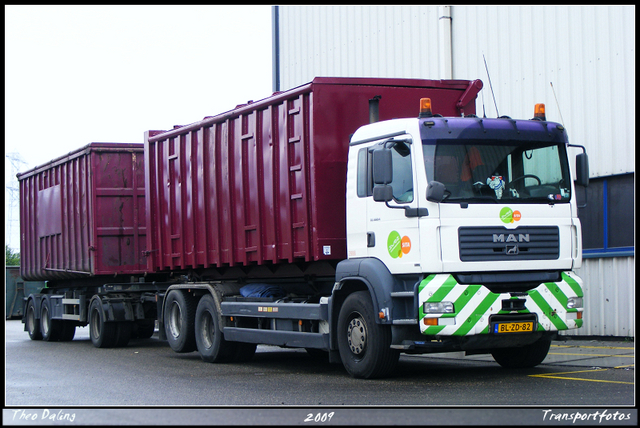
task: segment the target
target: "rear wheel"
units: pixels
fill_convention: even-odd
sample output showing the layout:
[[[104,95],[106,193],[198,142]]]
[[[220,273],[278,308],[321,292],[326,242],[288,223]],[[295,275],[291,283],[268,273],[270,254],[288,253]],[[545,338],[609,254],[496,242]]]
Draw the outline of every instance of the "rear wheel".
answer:
[[[550,348],[551,340],[544,337],[531,344],[520,347],[496,349],[492,351],[492,355],[495,361],[503,367],[508,368],[531,368],[541,363],[546,357]]]
[[[117,338],[117,324],[113,322],[105,322],[105,317],[100,299],[96,298],[91,302],[89,312],[89,322],[90,320],[89,331],[91,340],[94,346],[98,348],[109,348],[115,346]]]
[[[164,320],[164,326],[168,342],[170,346],[175,352],[182,353],[191,352],[196,350],[195,334],[195,318],[196,300],[181,290],[171,290],[165,299]]]
[[[370,295],[367,291],[361,291],[350,294],[346,299],[340,310],[338,321],[338,345],[342,362],[346,369],[355,378],[379,378],[389,375],[395,368],[399,358],[399,351],[390,348],[391,342],[391,331],[389,326],[376,323],[373,304]]]
[[[195,317],[196,331],[196,341],[197,347],[202,359],[206,362],[228,362],[237,357],[251,357],[255,351],[255,345],[226,341],[223,336],[218,311],[213,296],[207,294],[201,298],[198,304]],[[244,347],[238,348],[238,345],[250,345]]]
[[[44,298],[42,301],[41,310],[40,327],[42,335],[42,339],[46,341],[55,341],[59,340],[60,336],[60,320],[56,320],[52,319],[52,315],[51,310],[50,303],[49,299]]]
[[[42,340],[42,335],[39,321],[36,317],[36,310],[35,301],[32,299],[30,299],[27,306],[25,320],[26,328],[31,340]]]

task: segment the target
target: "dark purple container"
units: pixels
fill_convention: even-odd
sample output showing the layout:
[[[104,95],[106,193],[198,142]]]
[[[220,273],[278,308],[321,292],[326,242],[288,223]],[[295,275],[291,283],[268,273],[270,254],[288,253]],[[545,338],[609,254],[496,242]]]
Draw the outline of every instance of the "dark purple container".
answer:
[[[316,78],[310,83],[201,121],[168,131],[148,131],[145,140],[148,268],[150,272],[217,267],[337,260],[346,258],[346,220],[345,205],[347,158],[350,135],[370,121],[369,100],[379,97],[379,120],[419,116],[419,98],[431,97],[435,113],[450,116],[475,113],[475,98],[482,85],[481,81],[357,78]]]
[[[24,173],[18,174],[20,189],[21,263],[21,276],[26,280],[55,280],[102,275],[110,276],[143,273],[146,268],[146,259],[144,255],[146,248],[144,169],[143,158],[144,144],[92,143],[84,147]]]

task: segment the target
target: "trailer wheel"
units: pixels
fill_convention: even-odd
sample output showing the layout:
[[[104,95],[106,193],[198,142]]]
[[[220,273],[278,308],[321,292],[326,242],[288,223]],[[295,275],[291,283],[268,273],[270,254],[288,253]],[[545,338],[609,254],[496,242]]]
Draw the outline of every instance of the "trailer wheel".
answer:
[[[36,312],[35,301],[32,299],[30,299],[27,305],[25,321],[27,331],[31,340],[42,340],[42,335],[39,321],[36,317]]]
[[[196,333],[196,340],[197,348],[203,361],[213,363],[228,362],[235,356],[238,351],[237,345],[245,345],[235,342],[230,342],[225,340],[221,329],[219,316],[213,296],[207,294],[201,298],[198,304],[195,317]],[[255,346],[253,350],[255,353]]]
[[[544,337],[531,344],[520,347],[495,349],[492,352],[493,359],[504,368],[530,368],[536,366],[541,363],[546,357],[550,348],[551,340]]]
[[[105,322],[105,318],[102,307],[102,304],[99,298],[95,298],[90,304],[89,315],[90,324],[89,329],[91,341],[96,348],[108,348],[112,347],[116,344],[117,324],[112,322]]]
[[[60,336],[60,324],[59,320],[52,319],[50,304],[49,300],[45,298],[42,301],[41,310],[40,327],[42,335],[43,340],[48,341],[55,341],[59,340]]]
[[[164,319],[164,326],[168,342],[173,351],[180,353],[186,353],[196,350],[195,333],[195,315],[196,301],[181,290],[172,290],[167,296],[165,300]]]
[[[338,320],[338,345],[341,359],[348,373],[357,378],[380,378],[388,375],[394,370],[399,358],[399,351],[390,348],[391,342],[391,331],[389,326],[376,323],[373,305],[368,291],[361,291],[350,294],[346,299],[340,310]]]

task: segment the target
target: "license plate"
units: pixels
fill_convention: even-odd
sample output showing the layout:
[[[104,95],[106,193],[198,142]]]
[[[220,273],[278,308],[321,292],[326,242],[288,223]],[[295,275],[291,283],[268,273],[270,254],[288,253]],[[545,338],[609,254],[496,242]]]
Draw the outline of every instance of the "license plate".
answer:
[[[508,322],[506,323],[498,323],[494,325],[494,333],[514,333],[533,332],[533,322]]]

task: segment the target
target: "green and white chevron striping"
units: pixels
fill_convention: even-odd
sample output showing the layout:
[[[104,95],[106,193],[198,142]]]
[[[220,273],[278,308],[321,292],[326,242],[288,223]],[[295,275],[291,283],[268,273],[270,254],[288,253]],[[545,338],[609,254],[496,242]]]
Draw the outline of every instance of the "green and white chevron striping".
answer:
[[[495,294],[482,285],[470,285],[458,284],[454,277],[448,274],[433,274],[424,279],[419,285],[419,315],[421,332],[426,335],[457,336],[483,334],[488,334],[490,329],[489,317],[495,314],[504,315],[512,312],[502,309],[502,301],[510,299],[525,299],[525,308],[516,312],[520,314],[536,313],[538,321],[537,331],[555,331],[579,328],[583,322],[577,315],[583,308],[568,308],[567,303],[570,298],[583,297],[581,280],[571,272],[564,272],[560,282],[543,283],[534,289],[528,291],[526,295],[513,297],[508,293]],[[439,303],[452,301],[455,313],[431,314],[424,313],[424,303]],[[438,318],[437,325],[427,325],[423,322],[425,318]]]

